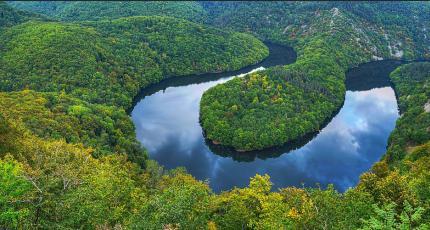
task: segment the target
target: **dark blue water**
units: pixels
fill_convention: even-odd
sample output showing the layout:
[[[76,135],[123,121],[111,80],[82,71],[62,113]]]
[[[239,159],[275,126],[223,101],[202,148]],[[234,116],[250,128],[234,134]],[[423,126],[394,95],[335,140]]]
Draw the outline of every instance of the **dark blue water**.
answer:
[[[227,76],[211,75],[200,76],[193,79],[173,79],[145,90],[131,113],[138,139],[149,151],[150,157],[168,169],[184,166],[190,174],[201,180],[208,180],[212,189],[217,192],[235,187],[247,186],[251,177],[257,174],[269,174],[275,188],[290,186],[305,187],[325,186],[332,183],[341,192],[358,183],[359,175],[368,170],[385,152],[388,138],[395,125],[396,120],[399,116],[395,94],[389,83],[387,75],[397,63],[382,64],[377,62],[361,66],[348,72],[347,85],[348,90],[345,96],[345,103],[339,112],[320,133],[287,145],[280,149],[249,153],[237,153],[206,143],[199,121],[199,102],[204,91],[215,85],[231,79],[236,73]],[[289,59],[281,61],[289,63],[295,59],[292,52]],[[263,66],[272,66],[270,58]],[[255,66],[254,70],[263,69]],[[284,63],[272,62],[279,65]]]

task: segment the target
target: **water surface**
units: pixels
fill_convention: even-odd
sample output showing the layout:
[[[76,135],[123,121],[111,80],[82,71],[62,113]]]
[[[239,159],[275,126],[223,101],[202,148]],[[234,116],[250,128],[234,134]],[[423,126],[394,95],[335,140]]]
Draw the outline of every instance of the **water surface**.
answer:
[[[212,189],[217,192],[235,187],[247,186],[251,177],[257,174],[269,174],[275,188],[290,186],[305,187],[325,186],[331,183],[341,192],[357,184],[360,174],[369,169],[374,162],[378,161],[386,149],[388,136],[394,128],[396,120],[399,116],[395,94],[388,81],[388,74],[400,63],[389,61],[376,62],[363,65],[348,72],[345,102],[337,115],[318,133],[293,143],[289,143],[281,148],[249,153],[239,153],[209,144],[203,135],[199,120],[199,102],[204,91],[216,85],[224,82],[241,73],[259,70],[271,65],[291,63],[295,58],[294,54],[282,47],[271,46],[271,52],[279,55],[260,64],[247,69],[229,74],[218,74],[172,79],[144,90],[131,114],[136,128],[137,138],[147,149],[151,158],[157,161],[167,169],[175,168],[181,166],[198,179],[208,180]],[[284,55],[280,61],[279,53]]]

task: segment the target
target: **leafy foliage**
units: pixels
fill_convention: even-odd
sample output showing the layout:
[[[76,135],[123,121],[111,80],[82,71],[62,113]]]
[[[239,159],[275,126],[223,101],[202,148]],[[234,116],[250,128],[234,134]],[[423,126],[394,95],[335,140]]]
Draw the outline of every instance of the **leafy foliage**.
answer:
[[[264,58],[268,51],[262,44],[248,35],[226,32],[197,24],[165,17],[134,17],[110,21],[84,22],[78,24],[53,22],[29,22],[5,29],[0,35],[4,42],[0,44],[0,88],[4,91],[0,95],[0,228],[13,229],[291,229],[427,229],[430,219],[430,143],[427,106],[430,65],[426,63],[408,64],[391,73],[403,115],[391,137],[387,155],[368,172],[362,175],[359,185],[342,194],[330,186],[326,189],[306,189],[289,187],[274,191],[268,175],[257,175],[250,180],[250,186],[214,194],[205,182],[198,181],[181,169],[166,171],[152,160],[146,160],[143,168],[128,159],[139,153],[131,124],[124,110],[139,89],[169,76],[236,69]],[[416,24],[428,19],[428,14],[413,15],[429,6],[423,3],[359,3],[288,3],[268,2],[243,4],[236,2],[206,2],[200,4],[213,19],[212,23],[254,33],[261,37],[295,45],[299,55],[297,62],[291,65],[273,68],[237,79],[209,90],[202,101],[202,122],[212,138],[245,149],[260,148],[281,143],[311,130],[320,128],[321,120],[327,118],[342,103],[344,72],[348,67],[371,59],[372,54],[389,57],[391,53],[372,29],[383,26],[390,42],[400,37],[415,40],[405,43],[404,57],[426,56],[417,33],[421,27]],[[56,3],[39,3],[44,10],[48,6],[69,7],[70,20],[95,16],[101,5],[86,2]],[[109,3],[117,6],[105,10],[101,17],[108,19],[127,13],[127,8],[119,9],[118,5],[137,7],[140,3]],[[358,25],[367,27],[360,43],[355,37]],[[79,4],[91,7],[81,15],[73,16]],[[188,12],[182,6],[195,3],[177,3],[181,12]],[[243,129],[237,135],[230,123]],[[159,8],[152,8],[154,14],[161,14]],[[286,28],[285,22],[291,23],[292,27]],[[49,14],[57,14],[54,7]],[[23,6],[27,3],[12,3]]]
[[[119,106],[126,108],[131,105],[132,98],[136,95],[141,88],[160,81],[163,77],[233,70],[259,61],[268,55],[268,49],[262,43],[248,35],[233,33],[228,33],[181,20],[161,17],[139,17],[83,25],[73,24],[30,22],[9,29],[0,35],[3,43],[0,47],[0,65],[0,89],[4,91],[19,90],[26,88],[47,92],[59,92],[63,90],[71,95],[92,103],[103,103]],[[248,44],[243,47],[239,44]]]
[[[430,85],[430,63],[413,63],[402,66],[391,73],[390,77],[395,85],[396,92],[399,96],[399,106],[402,116],[397,122],[397,129],[393,131],[390,137],[388,150],[386,158],[390,162],[394,162],[403,159],[410,147],[423,144],[430,139],[430,135],[428,127],[430,127],[430,115],[428,106],[430,94],[429,83]]]
[[[110,21],[106,21],[78,24],[70,24],[54,22],[28,22],[6,29],[0,36],[3,42],[0,46],[0,90],[9,92],[29,89],[44,93],[29,91],[2,94],[1,110],[9,118],[22,119],[26,127],[39,137],[59,139],[63,138],[69,143],[82,143],[87,147],[93,147],[95,156],[107,155],[115,152],[127,153],[131,160],[144,166],[146,154],[135,138],[134,129],[130,120],[124,110],[129,108],[133,98],[142,88],[159,81],[166,77],[232,70],[260,61],[268,55],[268,49],[265,45],[250,35],[228,32],[181,20],[164,17],[135,17]]]
[[[362,57],[394,57],[402,56],[407,58],[418,57],[429,57],[430,51],[428,44],[429,31],[426,25],[430,21],[427,13],[430,8],[430,4],[426,2],[417,2],[413,3],[399,2],[388,4],[381,2],[363,2],[352,4],[348,2],[292,2],[288,3],[264,1],[266,2],[249,2],[245,4],[238,2],[203,2],[202,4],[211,19],[208,23],[241,31],[251,32],[258,37],[292,45],[299,43],[303,40],[307,41],[316,35],[329,32],[334,35],[346,32],[350,38],[342,40],[345,44],[353,43],[349,48],[358,47],[363,51]],[[342,46],[343,49],[348,49],[348,46]],[[302,51],[297,48],[298,53]]]
[[[371,229],[428,229],[428,225],[423,223],[424,224],[415,224],[421,222],[422,212],[423,214],[424,209],[420,207],[418,208],[413,208],[407,201],[404,205],[404,210],[399,217],[396,217],[395,206],[397,204],[393,203],[384,206],[382,209],[375,205],[374,206],[374,211],[376,215],[371,217],[369,220],[364,220],[364,225],[362,229],[370,230]]]
[[[356,7],[348,7],[348,4],[337,4],[333,3],[318,5],[314,3],[305,4],[295,3],[288,4],[278,3],[250,3],[250,5],[237,3],[208,3],[207,8],[214,9],[214,14],[219,16],[219,23],[234,28],[251,31],[258,36],[292,44],[299,54],[297,62],[286,67],[271,69],[233,80],[208,90],[203,96],[201,103],[201,116],[202,126],[208,138],[214,142],[233,147],[237,150],[246,151],[278,146],[321,129],[323,124],[340,108],[345,91],[344,74],[349,67],[380,57],[410,57],[418,55],[426,56],[428,52],[425,40],[415,40],[416,47],[389,47],[389,53],[382,44],[381,39],[387,40],[387,33],[398,32],[390,23],[373,18],[373,24],[382,23],[386,28],[383,32],[375,31],[373,27]],[[243,18],[249,11],[258,15],[271,15],[257,23],[254,17]],[[413,21],[416,25],[429,20],[424,15],[415,21],[405,14],[401,14],[405,21]],[[375,8],[364,3],[362,10],[371,7],[373,13],[387,10],[378,4]],[[409,8],[411,13],[416,13],[421,10],[415,4]],[[281,23],[290,23],[280,35]],[[413,29],[409,26],[405,26],[406,33]],[[396,42],[403,44],[409,43],[400,41],[396,38]],[[232,15],[236,10],[242,13]],[[298,13],[300,18],[292,17]],[[423,4],[425,10],[429,4]]]
[[[340,104],[342,101],[338,99],[343,92],[343,86],[334,80],[338,77],[342,79],[343,75],[336,65],[327,61],[325,67],[332,66],[332,68],[328,68],[309,71],[309,67],[315,60],[309,59],[305,61],[301,59],[295,64],[284,67],[278,67],[255,73],[242,78],[234,79],[226,84],[217,86],[205,92],[201,102],[201,117],[202,125],[206,132],[208,138],[224,144],[229,145],[241,150],[248,150],[259,149],[279,145],[303,136],[308,133],[321,128],[321,123],[331,117],[336,105]]]
[[[114,152],[127,153],[133,161],[143,164],[146,154],[139,144],[135,139],[135,134],[133,125],[125,111],[113,106],[108,106],[96,104],[91,104],[75,98],[63,93],[39,93],[28,90],[8,93],[0,93],[0,111],[6,119],[13,119],[22,121],[25,126],[34,134],[39,137],[47,139],[63,139],[70,143],[83,143],[86,147],[91,147],[95,149],[94,156],[106,155]]]
[[[29,182],[23,178],[23,166],[19,162],[15,161],[8,156],[4,160],[0,160],[0,226],[8,228],[17,228],[18,226],[23,227],[20,222],[28,216],[30,211],[26,206],[25,203],[30,201],[27,199],[31,199],[31,186]]]

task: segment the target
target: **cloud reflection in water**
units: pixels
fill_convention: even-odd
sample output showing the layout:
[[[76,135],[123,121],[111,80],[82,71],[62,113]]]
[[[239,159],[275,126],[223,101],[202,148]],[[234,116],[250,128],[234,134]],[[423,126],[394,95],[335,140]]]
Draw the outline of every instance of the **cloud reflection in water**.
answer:
[[[369,169],[374,162],[380,159],[385,150],[389,134],[393,129],[398,116],[397,105],[394,92],[390,87],[379,88],[363,91],[347,91],[344,106],[328,125],[312,140],[300,148],[275,158],[261,159],[257,158],[251,162],[238,162],[229,157],[223,157],[212,153],[206,144],[198,120],[200,99],[203,92],[214,85],[226,81],[227,79],[176,87],[171,87],[148,96],[136,105],[132,113],[132,118],[136,126],[137,138],[148,150],[151,158],[156,160],[168,169],[183,166],[195,177],[202,180],[209,179],[211,187],[217,192],[235,187],[243,187],[248,185],[249,179],[257,173],[270,175],[275,187],[296,186],[306,186],[313,187],[318,183],[323,187],[332,182],[338,190],[343,191],[357,183],[360,174]]]

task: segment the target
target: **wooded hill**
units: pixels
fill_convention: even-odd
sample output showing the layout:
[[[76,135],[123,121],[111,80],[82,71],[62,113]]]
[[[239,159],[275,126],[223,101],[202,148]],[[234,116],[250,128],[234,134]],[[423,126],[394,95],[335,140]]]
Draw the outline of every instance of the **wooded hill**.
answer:
[[[430,220],[430,153],[428,100],[429,96],[430,63],[420,63],[401,66],[391,74],[403,113],[389,141],[388,154],[369,171],[363,174],[357,186],[340,195],[331,187],[314,189],[290,187],[271,192],[270,176],[257,175],[250,179],[249,187],[214,194],[206,182],[198,181],[181,169],[166,171],[155,162],[145,158],[135,139],[132,124],[124,111],[139,89],[169,76],[230,70],[253,63],[267,56],[267,47],[251,36],[228,31],[237,30],[276,42],[294,46],[299,56],[296,63],[283,67],[278,67],[237,79],[209,90],[201,102],[210,107],[205,112],[209,119],[212,112],[220,113],[220,120],[239,121],[238,128],[249,121],[236,115],[241,114],[257,124],[285,125],[295,135],[318,127],[320,120],[340,106],[345,88],[343,84],[345,70],[357,64],[381,57],[396,57],[409,58],[428,57],[428,3],[325,3],[241,2],[129,3],[146,5],[132,9],[146,9],[131,12],[125,7],[128,3],[42,3],[10,3],[37,12],[46,12],[54,16],[53,20],[80,21],[76,22],[14,20],[22,14],[0,2],[0,12],[9,12],[6,23],[0,34],[0,131],[0,228],[15,229],[305,229],[428,229]],[[239,140],[261,139],[254,147],[245,141],[239,145],[251,148],[272,145],[264,136],[251,134],[240,136]],[[224,31],[200,24],[163,16],[164,14],[222,27]],[[195,9],[204,10],[203,19],[188,12]],[[284,115],[294,118],[287,123],[275,120]],[[162,11],[150,4],[161,6],[175,11]],[[266,126],[256,128],[269,131],[273,126]],[[116,19],[130,14],[137,17]],[[277,141],[286,139],[268,136]],[[265,110],[275,113],[266,115]]]

